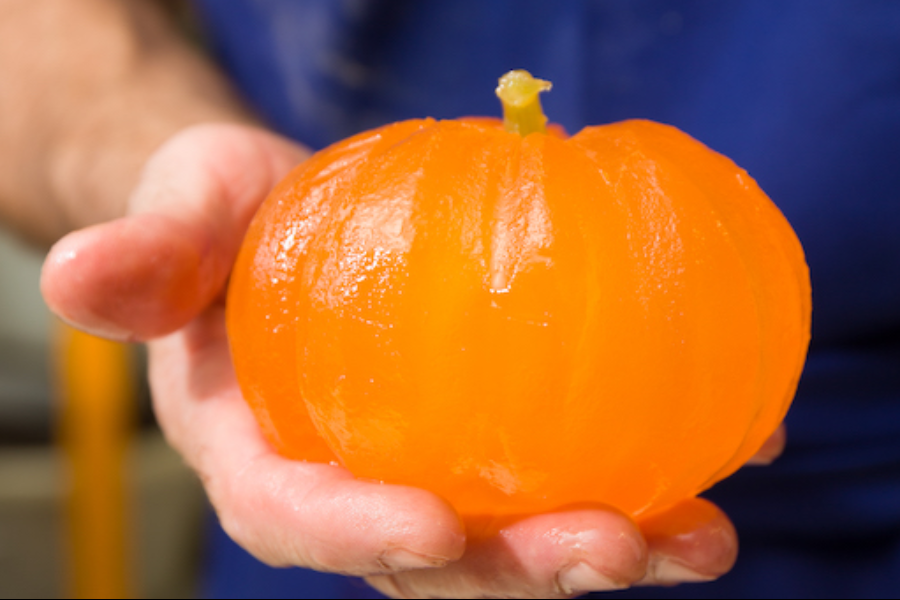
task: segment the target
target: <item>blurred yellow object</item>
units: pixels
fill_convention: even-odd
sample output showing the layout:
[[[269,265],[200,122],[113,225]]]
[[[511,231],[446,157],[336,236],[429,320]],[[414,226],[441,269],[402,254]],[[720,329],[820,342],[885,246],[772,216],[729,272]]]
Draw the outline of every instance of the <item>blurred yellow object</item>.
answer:
[[[129,496],[126,483],[126,459],[136,422],[135,393],[130,351],[126,345],[97,338],[60,323],[57,330],[56,349],[56,383],[60,403],[59,440],[65,457],[68,480],[66,508],[71,598],[133,598],[131,547],[129,532]]]

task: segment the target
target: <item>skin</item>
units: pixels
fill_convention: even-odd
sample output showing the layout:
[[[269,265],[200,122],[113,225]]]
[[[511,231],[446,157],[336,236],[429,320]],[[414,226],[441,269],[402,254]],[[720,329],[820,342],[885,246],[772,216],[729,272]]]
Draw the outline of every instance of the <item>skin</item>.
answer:
[[[425,490],[359,481],[341,467],[284,460],[266,443],[236,385],[225,336],[223,288],[248,221],[271,187],[310,151],[257,126],[215,67],[184,42],[165,13],[152,3],[117,0],[0,0],[0,74],[17,86],[0,86],[0,115],[18,115],[0,122],[0,185],[0,217],[23,235],[51,247],[42,273],[42,289],[48,305],[58,316],[85,330],[114,339],[148,342],[155,409],[168,440],[198,473],[227,532],[256,557],[271,565],[292,565],[363,576],[380,591],[396,597],[564,597],[587,591],[715,579],[728,571],[737,556],[737,537],[725,514],[705,500],[688,500],[639,525],[613,509],[595,505],[506,523],[497,536],[468,539],[451,507]],[[761,451],[755,461],[770,463],[783,448],[783,429]]]

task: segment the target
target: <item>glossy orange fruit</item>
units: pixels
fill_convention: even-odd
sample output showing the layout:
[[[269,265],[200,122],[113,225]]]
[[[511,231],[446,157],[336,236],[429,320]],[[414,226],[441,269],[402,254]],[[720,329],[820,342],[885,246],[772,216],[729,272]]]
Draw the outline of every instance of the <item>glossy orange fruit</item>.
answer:
[[[610,504],[638,518],[700,492],[737,469],[752,456],[782,420],[795,391],[809,339],[810,283],[800,244],[781,213],[742,168],[673,127],[643,120],[587,128],[567,139],[539,132],[521,136],[487,119],[423,120],[395,123],[339,142],[301,165],[271,193],[252,224],[234,270],[228,301],[228,330],[240,385],[269,440],[285,457],[338,462],[360,477],[427,488],[448,499],[464,517],[533,513],[584,501]]]

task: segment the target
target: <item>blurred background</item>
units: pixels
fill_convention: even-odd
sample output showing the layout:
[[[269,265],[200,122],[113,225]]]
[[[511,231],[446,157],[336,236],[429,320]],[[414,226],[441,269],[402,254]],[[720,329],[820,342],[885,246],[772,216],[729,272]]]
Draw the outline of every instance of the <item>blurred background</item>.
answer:
[[[100,356],[90,340],[74,336],[50,315],[40,295],[39,282],[42,254],[0,229],[0,598],[84,597],[96,590],[121,590],[132,596],[162,598],[195,596],[205,500],[198,481],[163,440],[152,419],[144,374],[142,348],[132,346],[100,347]],[[100,434],[85,420],[83,406],[92,406],[94,394],[125,395],[127,408],[119,421],[99,425],[111,430]],[[104,390],[71,379],[71,375],[89,375],[93,368],[117,370],[124,388]],[[121,488],[121,493],[104,494],[119,500],[120,507],[96,498],[98,490],[110,485]],[[112,518],[112,531],[103,532],[92,519],[92,513]],[[104,582],[91,575],[93,564],[106,564]],[[104,435],[123,442],[118,446],[103,448]],[[99,451],[106,457],[101,461],[90,459],[90,453]],[[67,389],[73,386],[87,388],[76,394]],[[109,569],[109,560],[120,561]]]

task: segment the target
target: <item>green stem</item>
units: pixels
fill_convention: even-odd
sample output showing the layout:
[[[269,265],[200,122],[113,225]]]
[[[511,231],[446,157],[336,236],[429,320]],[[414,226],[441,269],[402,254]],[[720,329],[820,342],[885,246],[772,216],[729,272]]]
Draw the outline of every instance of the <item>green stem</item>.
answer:
[[[503,106],[504,118],[504,128],[511,133],[517,133],[524,137],[533,132],[546,133],[546,127],[547,119],[542,110],[539,97],[539,92],[551,90],[551,83],[546,81],[534,78],[525,70],[515,70],[507,73],[500,78],[496,93]]]

